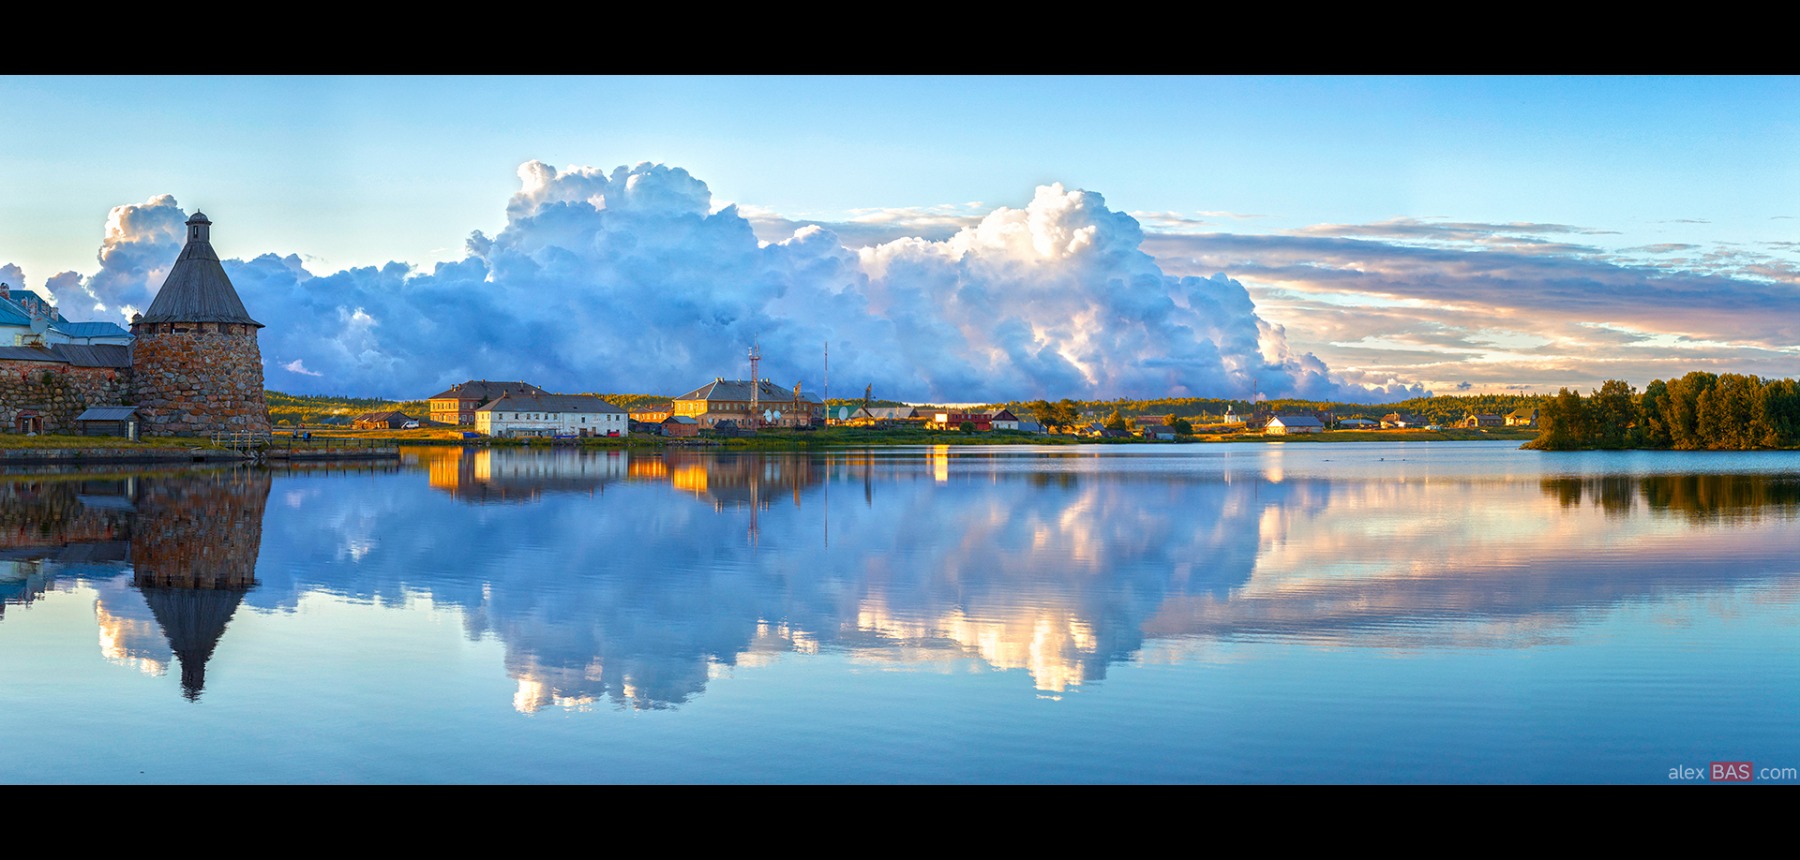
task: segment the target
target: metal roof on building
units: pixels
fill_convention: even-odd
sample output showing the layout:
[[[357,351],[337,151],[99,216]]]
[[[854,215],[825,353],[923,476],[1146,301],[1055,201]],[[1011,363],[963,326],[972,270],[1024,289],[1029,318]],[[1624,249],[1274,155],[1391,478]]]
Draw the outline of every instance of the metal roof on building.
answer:
[[[562,395],[558,394],[518,395],[509,392],[479,407],[476,411],[496,412],[583,413],[626,414],[624,409],[591,395]]]
[[[32,361],[65,364],[80,367],[104,367],[124,369],[131,367],[130,347],[119,345],[52,344],[45,346],[12,346],[0,347],[0,360]]]
[[[264,325],[251,318],[225,272],[217,255],[203,232],[200,237],[189,239],[140,322],[187,322],[243,323],[260,327]],[[188,223],[210,223],[197,213]]]
[[[87,322],[55,322],[50,328],[70,337],[130,337],[130,332],[116,323],[104,321],[89,321]]]
[[[517,396],[522,395],[542,395],[550,393],[523,381],[509,381],[469,380],[430,397],[428,400],[450,399],[488,401],[507,393]]]
[[[75,421],[126,421],[135,417],[135,407],[127,406],[95,406],[87,409],[77,417]]]
[[[752,383],[747,380],[732,380],[716,379],[715,381],[676,398],[679,401],[750,401],[752,397]],[[793,391],[779,387],[765,379],[760,381],[760,390],[756,399],[760,402],[777,403],[791,403],[795,400]],[[819,402],[802,393],[801,402],[815,404]]]
[[[99,344],[95,345],[67,344],[52,344],[49,349],[63,355],[73,366],[84,367],[97,367],[128,368],[132,366],[131,347],[122,345]]]

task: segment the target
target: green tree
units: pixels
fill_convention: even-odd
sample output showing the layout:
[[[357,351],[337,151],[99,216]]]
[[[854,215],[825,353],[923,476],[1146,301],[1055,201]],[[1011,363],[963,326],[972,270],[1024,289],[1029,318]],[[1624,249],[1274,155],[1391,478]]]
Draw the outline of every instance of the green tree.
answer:
[[[1636,391],[1627,383],[1620,380],[1606,380],[1594,394],[1588,406],[1591,438],[1587,443],[1602,448],[1614,449],[1626,447],[1630,430],[1635,421],[1637,410]]]
[[[1570,450],[1591,446],[1593,434],[1588,412],[1588,405],[1577,392],[1563,387],[1556,396],[1545,401],[1539,407],[1540,434],[1525,447],[1542,450]]]

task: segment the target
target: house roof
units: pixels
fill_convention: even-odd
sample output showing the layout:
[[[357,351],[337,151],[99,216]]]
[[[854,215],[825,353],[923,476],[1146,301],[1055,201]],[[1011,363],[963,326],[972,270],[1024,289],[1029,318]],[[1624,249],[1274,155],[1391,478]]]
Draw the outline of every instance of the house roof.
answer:
[[[1323,427],[1323,423],[1313,416],[1309,415],[1277,415],[1270,419],[1270,424],[1279,422],[1282,427]]]
[[[396,418],[406,421],[416,420],[402,412],[391,410],[364,413],[353,420],[358,422],[383,421],[389,421]]]
[[[32,361],[63,364],[79,367],[105,367],[122,369],[131,367],[130,347],[119,345],[84,345],[59,343],[45,346],[0,346],[0,360]]]
[[[519,412],[627,414],[619,407],[592,395],[529,394],[514,394],[509,392],[475,410],[481,412],[514,411]]]
[[[449,399],[474,400],[485,403],[506,393],[516,395],[542,395],[550,393],[523,381],[507,381],[469,380],[430,397],[429,400]]]
[[[107,321],[65,322],[52,323],[51,328],[70,337],[130,337],[130,332],[115,323]]]
[[[260,327],[264,326],[250,317],[204,232],[188,240],[150,306],[140,319],[143,323],[190,322],[244,323]],[[211,223],[197,212],[187,223]]]
[[[753,388],[750,380],[726,380],[721,378],[674,399],[678,401],[751,401]],[[780,387],[765,379],[760,381],[756,399],[760,402],[774,403],[794,403],[794,392]],[[802,393],[801,402],[816,405],[820,402]]]
[[[87,409],[77,417],[75,421],[116,421],[129,420],[135,416],[135,407],[129,406],[95,406]]]

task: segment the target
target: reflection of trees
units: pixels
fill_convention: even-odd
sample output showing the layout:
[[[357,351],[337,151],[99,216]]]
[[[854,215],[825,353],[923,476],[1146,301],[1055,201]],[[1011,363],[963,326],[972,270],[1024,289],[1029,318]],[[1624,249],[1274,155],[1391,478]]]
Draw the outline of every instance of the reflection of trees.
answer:
[[[1542,478],[1542,490],[1565,507],[1578,507],[1586,500],[1591,500],[1609,515],[1620,516],[1630,513],[1638,498],[1652,511],[1684,515],[1691,520],[1702,521],[1741,516],[1754,518],[1768,512],[1791,516],[1800,505],[1800,479],[1790,475],[1766,474],[1697,473],[1656,475],[1560,476]]]

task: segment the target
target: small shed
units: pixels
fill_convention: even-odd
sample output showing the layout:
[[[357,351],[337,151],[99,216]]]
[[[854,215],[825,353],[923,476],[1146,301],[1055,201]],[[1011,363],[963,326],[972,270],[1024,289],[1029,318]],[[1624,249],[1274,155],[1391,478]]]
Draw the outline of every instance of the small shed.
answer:
[[[81,435],[102,436],[116,436],[134,440],[138,438],[138,419],[134,406],[97,406],[88,408],[75,419],[76,428]]]
[[[1287,435],[1321,433],[1324,428],[1323,423],[1317,418],[1311,415],[1277,415],[1269,420],[1264,431],[1266,435]]]
[[[660,428],[663,435],[670,437],[698,437],[700,428],[697,420],[688,416],[671,416],[660,422]]]
[[[416,420],[399,411],[377,411],[362,414],[355,419],[352,424],[354,429],[403,429],[410,423],[415,423]]]

